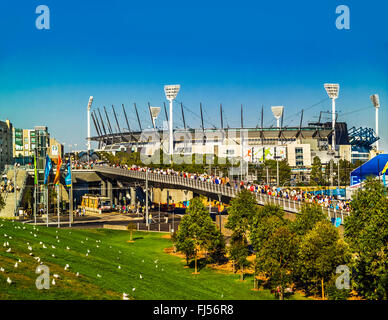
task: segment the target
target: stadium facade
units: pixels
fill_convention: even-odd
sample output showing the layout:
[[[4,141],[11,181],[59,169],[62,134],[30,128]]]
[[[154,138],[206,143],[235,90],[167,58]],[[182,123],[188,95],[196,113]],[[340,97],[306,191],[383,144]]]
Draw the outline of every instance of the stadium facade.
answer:
[[[303,110],[300,117],[299,126],[292,127],[284,126],[282,118],[279,127],[263,127],[263,118],[260,126],[248,128],[244,127],[241,109],[241,128],[224,128],[221,109],[221,124],[219,128],[205,128],[201,109],[201,116],[202,126],[197,129],[187,128],[182,107],[182,117],[185,127],[173,129],[174,143],[174,154],[186,155],[195,154],[213,154],[221,158],[243,158],[245,162],[259,164],[267,160],[286,160],[291,167],[294,173],[300,173],[309,172],[315,156],[319,157],[323,164],[328,164],[332,158],[336,163],[339,159],[355,162],[356,160],[367,161],[373,152],[373,145],[378,139],[371,128],[348,128],[346,122],[335,122],[335,152],[331,151],[333,132],[331,122],[312,122],[303,127]],[[157,128],[150,112],[153,128],[143,130],[136,106],[135,107],[139,130],[122,130],[117,115],[112,105],[116,126],[116,132],[112,131],[113,127],[105,108],[105,122],[102,117],[99,109],[93,111],[91,117],[97,134],[88,139],[98,143],[98,150],[115,153],[120,151],[129,152],[140,152],[146,155],[151,155],[158,150],[162,149],[167,154],[169,150],[169,143],[168,117],[165,109],[166,120],[163,128]],[[127,115],[123,105],[124,120],[129,127]]]

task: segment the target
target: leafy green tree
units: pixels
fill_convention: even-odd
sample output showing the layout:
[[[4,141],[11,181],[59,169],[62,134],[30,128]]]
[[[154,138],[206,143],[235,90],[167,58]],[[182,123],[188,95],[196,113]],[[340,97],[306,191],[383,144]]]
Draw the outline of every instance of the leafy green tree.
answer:
[[[277,228],[285,226],[289,223],[281,214],[284,214],[284,211],[279,207],[271,205],[267,205],[263,207],[263,209],[259,210],[260,214],[258,214],[254,217],[250,230],[249,238],[253,248],[257,253],[268,239],[274,232]]]
[[[303,204],[300,213],[296,215],[296,219],[292,223],[292,229],[297,235],[302,236],[306,234],[311,230],[312,230],[317,222],[327,220],[326,215],[322,212],[322,208],[316,204]]]
[[[313,159],[313,161],[310,176],[310,184],[315,185],[319,185],[319,186],[324,184],[324,180],[322,168],[322,164],[320,158],[317,156],[316,155]]]
[[[315,227],[304,236],[299,247],[298,254],[298,267],[302,282],[315,284],[315,288],[317,289],[321,286],[322,298],[323,300],[325,298],[324,287],[326,282],[329,281],[335,272],[337,266],[345,264],[349,261],[350,257],[347,244],[339,237],[338,230],[328,221],[320,221],[315,224]]]
[[[258,252],[257,261],[258,271],[262,272],[268,278],[272,288],[279,288],[279,299],[283,301],[285,288],[291,285],[293,279],[292,274],[297,260],[298,244],[298,239],[296,235],[291,232],[288,226],[280,226],[271,233]],[[271,227],[275,227],[273,224]]]
[[[225,226],[232,231],[232,234],[229,252],[235,266],[242,271],[242,278],[243,276],[244,267],[248,264],[247,258],[249,254],[248,247],[247,249],[248,243],[247,236],[254,217],[258,213],[258,208],[254,194],[243,188],[231,202],[229,210],[228,220]]]
[[[224,237],[220,231],[216,228],[215,228],[208,246],[209,259],[211,262],[215,262],[220,263],[225,260],[226,250],[226,245]]]
[[[345,230],[345,238],[349,244],[354,253],[352,277],[354,288],[362,297],[369,299],[387,299],[388,283],[388,261],[387,257],[388,239],[388,205],[387,192],[379,181],[368,178],[363,188],[356,192],[352,202],[352,213],[344,220]]]
[[[178,229],[176,237],[175,236],[177,250],[185,253],[187,257],[191,257],[192,249],[194,250],[193,254],[195,261],[195,274],[197,274],[197,264],[198,254],[200,250],[208,250],[211,245],[214,235],[217,230],[210,217],[200,197],[196,197],[191,200],[186,214],[182,219]]]
[[[234,233],[231,238],[230,246],[229,250],[231,259],[233,260],[234,272],[238,270],[241,270],[240,276],[240,280],[244,280],[244,268],[250,265],[247,259],[248,255],[249,257],[248,243],[246,237],[242,234],[238,234]]]
[[[254,216],[258,210],[257,202],[253,193],[243,188],[231,202],[228,212],[228,219],[225,227],[233,231],[237,235],[242,235],[247,236],[247,232]]]

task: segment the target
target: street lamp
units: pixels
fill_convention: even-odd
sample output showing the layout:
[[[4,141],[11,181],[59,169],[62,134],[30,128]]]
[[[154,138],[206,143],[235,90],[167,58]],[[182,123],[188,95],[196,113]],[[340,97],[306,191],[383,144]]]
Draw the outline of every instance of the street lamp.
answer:
[[[375,108],[375,113],[376,131],[376,135],[378,139],[378,133],[379,125],[378,120],[379,120],[378,116],[378,112],[380,107],[379,95],[377,94],[373,94],[375,95],[370,96],[370,98]],[[376,144],[376,149],[378,152],[379,148],[379,142],[377,139]]]
[[[335,131],[335,120],[336,122],[335,115],[335,101],[338,97],[339,91],[339,84],[333,84],[327,83],[323,85],[330,99],[332,99],[332,128],[333,132],[332,137],[332,148],[335,153],[335,142],[336,138]]]
[[[180,89],[180,85],[165,85],[164,88],[166,99],[169,100],[170,109],[169,112],[170,116],[169,121],[169,152],[172,157],[173,153],[173,101],[176,97]]]

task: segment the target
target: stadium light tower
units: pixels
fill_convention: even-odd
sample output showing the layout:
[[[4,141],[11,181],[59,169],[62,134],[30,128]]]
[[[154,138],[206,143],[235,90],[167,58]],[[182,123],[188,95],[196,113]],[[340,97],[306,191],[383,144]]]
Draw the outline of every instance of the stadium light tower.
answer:
[[[280,128],[280,118],[282,117],[284,109],[284,106],[272,106],[271,109],[273,114],[277,121],[277,127]]]
[[[156,127],[155,122],[157,118],[160,113],[161,108],[159,107],[152,107],[151,105],[150,110],[151,115],[152,119],[153,125],[154,130]]]
[[[338,97],[339,91],[339,84],[331,84],[327,83],[323,85],[329,97],[332,101],[332,128],[333,132],[332,139],[332,149],[335,153],[336,134],[335,136],[335,123],[336,119],[335,114],[335,101]]]
[[[370,96],[370,98],[375,108],[376,130],[376,135],[378,138],[379,134],[378,132],[379,130],[379,119],[378,114],[380,106],[379,95],[377,94],[373,94],[375,95]],[[378,152],[379,148],[379,142],[377,139],[376,144],[376,149]]]
[[[90,139],[91,135],[90,128],[90,112],[93,100],[93,96],[90,96],[87,108],[87,138],[88,136],[87,147],[88,151],[90,151],[91,147],[91,143]]]
[[[176,97],[180,89],[180,85],[165,85],[164,88],[166,99],[169,100],[170,107],[169,114],[170,112],[169,125],[169,151],[170,155],[173,155],[173,101]]]

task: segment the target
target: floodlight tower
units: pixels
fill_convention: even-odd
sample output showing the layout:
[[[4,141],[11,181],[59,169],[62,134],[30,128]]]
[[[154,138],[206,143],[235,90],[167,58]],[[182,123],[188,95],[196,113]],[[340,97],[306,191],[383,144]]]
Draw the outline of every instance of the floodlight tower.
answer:
[[[376,133],[377,139],[379,135],[378,131],[379,127],[379,120],[378,113],[380,106],[379,95],[377,94],[373,94],[375,95],[370,96],[370,98],[375,108],[375,113],[376,129]],[[376,149],[378,152],[379,148],[379,140],[377,140],[376,143]]]
[[[327,83],[323,85],[329,97],[332,101],[332,128],[333,132],[332,137],[332,149],[335,153],[335,145],[336,141],[335,128],[336,117],[335,110],[335,101],[338,97],[339,91],[339,84],[331,84]]]
[[[284,109],[284,106],[272,106],[271,109],[273,114],[277,121],[277,127],[280,128],[280,118],[282,117]]]
[[[173,153],[173,101],[176,97],[180,89],[180,85],[165,85],[164,88],[166,99],[169,100],[170,105],[170,109],[169,111],[170,115],[169,120],[169,153],[172,157]]]
[[[90,96],[87,108],[87,138],[88,136],[87,147],[88,151],[90,151],[91,147],[91,143],[90,139],[91,135],[90,128],[90,112],[93,100],[93,96]]]
[[[160,113],[161,108],[159,107],[152,107],[151,105],[150,110],[150,111],[152,119],[153,124],[153,128],[156,129],[156,127],[155,122],[157,118]]]

